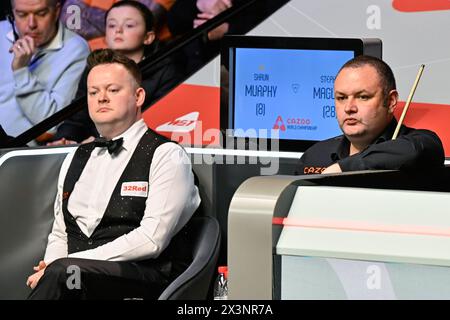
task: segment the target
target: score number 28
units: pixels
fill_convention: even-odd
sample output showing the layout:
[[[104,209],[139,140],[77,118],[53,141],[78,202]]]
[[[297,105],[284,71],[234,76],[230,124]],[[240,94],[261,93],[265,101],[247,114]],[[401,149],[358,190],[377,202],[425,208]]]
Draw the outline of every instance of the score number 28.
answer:
[[[333,105],[325,105],[327,106],[323,106],[323,118],[336,118],[335,106]]]

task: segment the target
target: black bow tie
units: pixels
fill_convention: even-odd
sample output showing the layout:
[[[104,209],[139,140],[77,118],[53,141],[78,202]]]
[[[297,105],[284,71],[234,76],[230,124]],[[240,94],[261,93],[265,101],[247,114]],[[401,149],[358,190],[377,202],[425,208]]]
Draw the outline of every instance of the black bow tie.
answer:
[[[105,147],[107,148],[109,153],[112,154],[117,154],[120,149],[123,143],[123,138],[121,138],[114,140],[107,140],[104,138],[98,138],[94,140],[94,143],[95,147]]]

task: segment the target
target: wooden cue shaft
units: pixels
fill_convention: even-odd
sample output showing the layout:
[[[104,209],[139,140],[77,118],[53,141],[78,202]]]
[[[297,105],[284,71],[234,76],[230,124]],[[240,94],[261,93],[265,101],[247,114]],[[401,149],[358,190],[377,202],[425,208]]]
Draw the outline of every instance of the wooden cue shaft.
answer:
[[[425,65],[423,64],[422,64],[419,69],[416,79],[411,89],[410,93],[403,110],[394,133],[391,140],[395,140],[397,138],[400,128],[402,124],[411,102],[419,81],[424,69]]]

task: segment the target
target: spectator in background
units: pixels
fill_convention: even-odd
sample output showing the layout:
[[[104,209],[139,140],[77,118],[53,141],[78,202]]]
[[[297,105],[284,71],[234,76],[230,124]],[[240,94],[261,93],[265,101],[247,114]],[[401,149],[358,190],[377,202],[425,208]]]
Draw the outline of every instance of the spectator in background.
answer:
[[[80,29],[73,30],[89,41],[91,49],[104,48],[106,45],[104,37],[106,32],[105,28],[104,19],[106,13],[112,5],[119,2],[119,0],[66,0],[64,3],[61,18],[61,22],[71,24],[73,12],[74,11],[70,10],[71,6],[77,6],[80,10],[82,24]],[[166,22],[166,17],[167,11],[171,8],[175,1],[176,0],[140,0],[138,1],[151,10],[155,19],[154,26],[155,32],[159,40],[164,41],[169,40],[171,36],[168,30]]]
[[[179,36],[190,30],[199,26],[226,10],[232,7],[233,3],[232,0],[185,0],[176,2],[168,13],[168,24],[170,31],[173,36]],[[227,22],[208,33],[208,40],[220,40],[229,30],[229,23]]]
[[[214,15],[216,15],[224,11],[232,6],[232,1],[230,0],[196,0],[196,6],[201,13],[210,13]]]
[[[76,92],[76,87],[84,68],[89,51],[87,43],[79,36],[63,27],[58,21],[60,9],[60,4],[58,0],[11,0],[11,5],[15,22],[12,24],[7,21],[0,22],[0,85],[0,124],[9,136],[17,136],[61,109],[70,103]]]
[[[198,13],[196,18],[193,22],[193,27],[196,28],[212,18],[226,10],[232,6],[232,0],[196,0],[196,6],[200,12]],[[219,26],[208,33],[208,40],[220,40],[229,30],[229,23],[225,22]]]
[[[145,59],[151,59],[152,52],[156,38],[153,28],[154,24],[152,12],[146,6],[139,2],[131,0],[125,0],[116,3],[107,11],[104,20],[106,27],[106,35],[105,37],[108,48],[115,50],[123,54],[137,63],[141,62]],[[150,105],[178,83],[179,78],[175,67],[170,59],[165,59],[146,72],[146,76],[143,80],[143,87],[146,92],[146,98],[143,106],[146,107]],[[66,121],[59,127],[54,141],[48,145],[70,144],[80,142],[98,136],[98,133],[92,121],[89,117],[87,107]],[[77,98],[86,97],[86,90],[87,69],[83,75],[78,87]]]
[[[257,24],[259,18],[267,9],[267,5],[266,1],[257,1],[251,6],[251,10],[247,9],[237,14],[231,19],[208,32],[207,36],[200,36],[185,47],[184,52],[186,62],[185,67],[185,72],[189,74],[193,73],[214,57],[220,51],[220,41],[225,34],[244,34]],[[168,26],[173,36],[179,36],[183,34],[188,30],[191,30],[200,26],[209,20],[214,18],[218,15],[234,6],[240,6],[245,4],[246,0],[185,0],[183,1],[177,1],[168,13]]]
[[[188,31],[196,28],[232,6],[231,0],[185,0],[176,2],[167,15],[169,30],[174,37],[181,36]],[[184,62],[184,72],[187,74],[192,74],[201,67],[214,56],[217,54],[221,42],[213,40],[220,40],[229,30],[229,23],[224,23],[208,33],[207,37],[202,36],[192,41],[183,48]]]

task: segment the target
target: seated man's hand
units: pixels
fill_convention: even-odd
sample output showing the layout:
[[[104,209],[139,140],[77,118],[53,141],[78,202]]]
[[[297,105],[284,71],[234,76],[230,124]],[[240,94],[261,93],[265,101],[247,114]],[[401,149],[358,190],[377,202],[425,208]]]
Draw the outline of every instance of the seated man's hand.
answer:
[[[36,53],[36,49],[33,38],[29,36],[25,36],[24,38],[17,40],[9,50],[10,53],[14,53],[14,57],[12,61],[12,65],[11,66],[13,71],[14,71],[27,66],[31,60],[32,56]]]
[[[64,138],[58,140],[50,142],[47,143],[46,146],[52,146],[67,145],[71,145],[78,144],[78,142]],[[95,137],[91,136],[81,142],[81,144],[89,143],[95,140]]]
[[[342,171],[338,163],[335,163],[333,164],[325,169],[323,172],[322,170],[322,174],[337,173],[342,173]]]
[[[55,141],[49,142],[45,145],[50,146],[69,145],[73,144],[77,144],[78,142],[66,139],[67,138],[63,138]]]
[[[41,260],[38,265],[38,266],[33,267],[33,268],[36,272],[32,275],[28,277],[26,284],[32,289],[34,289],[38,283],[38,282],[44,273],[45,272],[46,264],[45,262]]]
[[[94,136],[91,136],[87,138],[80,143],[83,144],[84,144],[92,142],[96,139],[95,138]]]
[[[214,16],[224,11],[232,6],[232,1],[230,0],[197,0],[196,5],[200,12],[213,14]]]
[[[208,39],[211,40],[219,40],[228,32],[229,28],[229,23],[225,22],[208,33]],[[215,16],[214,15],[207,13],[200,13],[194,21],[193,23],[193,27],[196,28],[198,27],[210,19],[211,19]]]

